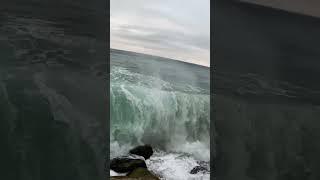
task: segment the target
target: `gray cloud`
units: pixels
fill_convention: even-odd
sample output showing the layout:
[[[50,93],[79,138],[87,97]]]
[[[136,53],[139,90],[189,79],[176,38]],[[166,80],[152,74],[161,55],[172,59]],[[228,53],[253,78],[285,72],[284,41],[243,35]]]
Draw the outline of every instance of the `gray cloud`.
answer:
[[[161,56],[209,66],[210,60],[210,13],[209,9],[210,1],[206,0],[158,0],[111,0],[111,14],[110,21],[111,47]]]

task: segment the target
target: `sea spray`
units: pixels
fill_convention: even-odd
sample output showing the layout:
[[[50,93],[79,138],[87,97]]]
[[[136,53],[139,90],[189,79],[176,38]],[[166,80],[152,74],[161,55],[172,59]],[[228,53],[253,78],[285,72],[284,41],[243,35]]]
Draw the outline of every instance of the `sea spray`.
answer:
[[[195,88],[191,89],[190,85],[185,85],[184,91],[194,91],[192,93],[176,91],[176,86],[168,82],[153,77],[131,72],[123,68],[117,67],[111,68],[111,88],[110,92],[111,96],[110,102],[111,118],[111,143],[121,149],[120,146],[126,146],[129,148],[138,144],[148,143],[157,148],[167,151],[188,151],[190,148],[190,152],[202,159],[206,158],[203,153],[196,152],[192,149],[190,144],[196,144],[201,145],[206,155],[209,147],[209,94],[201,94],[199,88]],[[178,85],[180,89],[182,85]]]
[[[154,155],[146,162],[149,170],[166,180],[205,179],[209,179],[210,175],[210,138],[209,134],[210,128],[210,113],[209,68],[158,57],[118,50],[111,50],[110,97],[110,116],[111,120],[110,153],[111,158],[127,154],[129,150],[137,145],[146,144],[151,144],[155,151]],[[189,173],[195,166],[202,166],[205,164],[207,171],[194,174]]]

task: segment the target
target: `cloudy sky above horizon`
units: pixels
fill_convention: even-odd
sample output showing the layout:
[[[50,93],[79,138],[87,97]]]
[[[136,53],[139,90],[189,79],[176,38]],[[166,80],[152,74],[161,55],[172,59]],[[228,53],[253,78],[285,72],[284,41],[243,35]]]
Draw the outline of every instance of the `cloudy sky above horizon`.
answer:
[[[110,41],[111,48],[126,50],[161,56],[207,66],[210,66],[210,0],[111,0],[110,25]]]

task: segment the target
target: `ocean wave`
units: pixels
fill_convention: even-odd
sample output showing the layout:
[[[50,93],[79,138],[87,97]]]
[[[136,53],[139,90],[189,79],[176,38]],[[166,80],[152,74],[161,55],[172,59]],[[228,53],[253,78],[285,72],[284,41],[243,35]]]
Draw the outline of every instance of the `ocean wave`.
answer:
[[[132,148],[137,145],[144,144],[149,144],[157,150],[150,160],[146,161],[149,169],[166,180],[193,180],[209,179],[209,172],[200,174],[193,175],[189,173],[191,169],[198,165],[199,161],[209,163],[210,159],[210,95],[204,90],[199,87],[192,86],[191,84],[185,84],[171,83],[158,77],[137,73],[121,67],[111,67],[110,99],[111,127],[110,143],[110,158],[125,155]]]

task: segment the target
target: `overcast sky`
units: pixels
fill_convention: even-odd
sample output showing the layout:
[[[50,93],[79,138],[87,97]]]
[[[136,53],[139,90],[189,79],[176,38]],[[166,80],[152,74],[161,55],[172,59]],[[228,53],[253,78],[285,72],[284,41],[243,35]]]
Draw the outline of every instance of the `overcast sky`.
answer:
[[[110,32],[111,48],[127,50],[166,57],[170,58],[208,66],[210,65],[210,0],[111,0]]]

